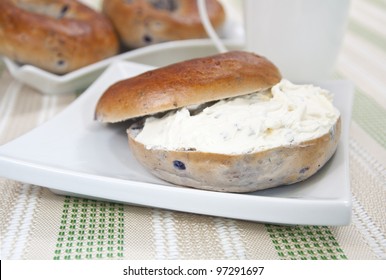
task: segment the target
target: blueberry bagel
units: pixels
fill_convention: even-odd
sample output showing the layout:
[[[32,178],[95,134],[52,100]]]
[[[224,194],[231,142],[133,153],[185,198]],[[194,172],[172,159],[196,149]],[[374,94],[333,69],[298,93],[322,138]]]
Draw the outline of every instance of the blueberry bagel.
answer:
[[[207,190],[225,192],[250,192],[303,181],[318,171],[333,156],[339,141],[341,128],[340,113],[332,104],[332,94],[325,90],[311,85],[296,85],[282,78],[277,68],[265,58],[251,53],[237,51],[187,61],[156,69],[114,84],[101,96],[96,108],[96,118],[102,122],[115,122],[131,119],[136,120],[127,131],[131,150],[138,161],[157,177],[174,184]]]
[[[97,12],[75,0],[0,0],[0,54],[6,56],[15,61],[24,64],[30,64],[53,73],[62,74],[66,73],[117,54],[119,46],[118,38],[110,21],[102,14]]]
[[[105,0],[103,4],[103,12],[110,18],[119,34],[124,44],[129,48],[136,48],[167,41],[200,38],[207,37],[205,30],[201,23],[197,5],[195,0]],[[206,4],[209,18],[212,24],[215,28],[219,28],[223,23],[225,19],[225,13],[221,4],[216,0],[207,0]]]

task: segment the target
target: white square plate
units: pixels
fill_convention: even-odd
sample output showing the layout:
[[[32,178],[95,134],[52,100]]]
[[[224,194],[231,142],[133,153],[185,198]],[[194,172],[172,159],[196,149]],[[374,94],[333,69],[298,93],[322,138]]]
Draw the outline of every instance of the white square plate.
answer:
[[[353,86],[348,81],[331,81],[318,84],[335,94],[334,103],[340,111],[343,123],[341,140],[334,156],[316,175],[301,183],[245,194],[221,193],[174,186],[155,177],[146,171],[133,157],[128,146],[125,125],[102,125],[94,120],[94,109],[98,99],[107,87],[117,81],[151,69],[150,66],[128,62],[118,62],[111,65],[82,95],[56,117],[19,138],[0,147],[0,176],[46,187],[59,194],[66,194],[194,213],[279,224],[338,225],[345,225],[350,222],[351,212],[351,198],[348,163],[348,141],[353,93]]]

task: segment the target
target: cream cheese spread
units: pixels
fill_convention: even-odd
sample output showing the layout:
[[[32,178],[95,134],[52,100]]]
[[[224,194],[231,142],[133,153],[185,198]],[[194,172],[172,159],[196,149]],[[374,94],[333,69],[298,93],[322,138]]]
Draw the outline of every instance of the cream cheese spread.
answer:
[[[332,105],[333,95],[328,91],[312,85],[296,85],[284,79],[269,90],[238,97],[222,100],[208,106],[198,113],[186,107],[169,113],[160,118],[152,117],[147,118],[142,131],[137,135],[136,140],[145,145],[147,149],[186,150],[195,150],[205,152],[228,154],[239,154],[256,152],[282,146],[295,145],[301,142],[319,137],[329,132],[333,127],[340,115],[339,111]]]

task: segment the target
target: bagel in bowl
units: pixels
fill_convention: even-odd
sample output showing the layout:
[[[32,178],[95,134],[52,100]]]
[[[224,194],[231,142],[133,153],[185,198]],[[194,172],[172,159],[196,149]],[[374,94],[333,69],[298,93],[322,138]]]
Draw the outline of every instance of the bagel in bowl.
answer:
[[[112,24],[104,15],[75,0],[0,0],[0,54],[22,64],[30,64],[55,74],[64,74],[78,69],[82,67],[99,61],[117,54],[119,50],[119,40]]]
[[[112,22],[116,29],[123,43],[127,48],[132,49],[169,41],[178,40],[204,38],[208,36],[201,22],[196,1],[194,0],[104,0],[102,10]],[[226,16],[223,6],[216,0],[206,0],[206,5],[209,19],[212,25],[215,29],[219,29],[223,25]]]
[[[136,159],[154,175],[173,184],[213,191],[244,193],[290,184],[305,180],[321,169],[336,151],[341,133],[341,124],[340,113],[332,104],[332,94],[325,90],[312,85],[296,85],[282,78],[278,69],[265,58],[248,52],[234,51],[213,56],[189,60],[153,70],[116,83],[107,89],[98,101],[95,111],[95,118],[102,122],[111,123],[129,120],[133,122],[127,130],[129,145]]]

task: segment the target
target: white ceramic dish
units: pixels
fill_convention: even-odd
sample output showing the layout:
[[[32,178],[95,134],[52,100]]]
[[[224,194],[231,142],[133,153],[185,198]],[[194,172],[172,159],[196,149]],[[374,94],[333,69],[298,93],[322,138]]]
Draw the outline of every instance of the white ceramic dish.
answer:
[[[122,53],[63,75],[57,75],[31,65],[21,65],[5,57],[3,59],[6,66],[12,76],[23,83],[36,89],[45,94],[60,94],[71,93],[85,89],[112,63],[118,61],[129,61],[146,64],[154,66],[163,66],[170,63],[197,57],[215,54],[217,51],[213,43],[210,39],[194,39],[168,42],[145,47]],[[228,19],[218,34],[222,39],[228,50],[241,49],[244,47],[244,29],[242,23],[230,5],[225,2],[224,7],[226,8]]]
[[[58,194],[66,194],[195,213],[278,224],[345,225],[349,223],[351,214],[351,197],[348,166],[348,143],[349,125],[351,117],[352,85],[345,81],[332,81],[319,84],[335,93],[335,104],[341,110],[343,124],[342,137],[335,155],[323,169],[310,179],[300,183],[247,194],[219,193],[175,186],[156,178],[141,167],[133,157],[128,146],[125,130],[127,125],[103,125],[93,120],[96,101],[108,86],[118,80],[138,74],[151,68],[145,65],[128,62],[119,62],[113,64],[75,101],[56,117],[23,136],[0,147],[0,176],[49,188]]]

